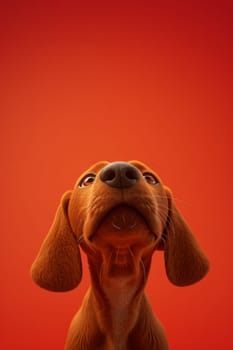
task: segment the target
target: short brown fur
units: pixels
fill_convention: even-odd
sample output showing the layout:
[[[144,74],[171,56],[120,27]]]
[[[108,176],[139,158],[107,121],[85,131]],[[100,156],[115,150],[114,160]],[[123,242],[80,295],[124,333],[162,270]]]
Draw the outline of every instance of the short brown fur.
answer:
[[[209,263],[189,228],[176,207],[170,191],[152,170],[142,163],[137,161],[127,162],[139,170],[140,176],[138,180],[131,188],[116,188],[109,186],[100,179],[100,172],[110,163],[106,162],[96,163],[79,178],[73,190],[65,193],[58,208],[53,224],[32,266],[32,278],[39,286],[52,291],[65,291],[73,289],[80,283],[82,275],[82,266],[78,243],[87,255],[89,264],[91,279],[91,287],[87,293],[80,309],[72,321],[68,334],[65,349],[70,350],[168,350],[169,346],[163,328],[153,312],[144,292],[153,253],[157,250],[164,250],[165,264],[168,278],[174,284],[180,286],[188,285],[199,281],[208,271]],[[95,180],[87,186],[79,186],[86,174],[95,174]],[[159,182],[155,184],[148,183],[145,177],[147,173],[155,175]]]

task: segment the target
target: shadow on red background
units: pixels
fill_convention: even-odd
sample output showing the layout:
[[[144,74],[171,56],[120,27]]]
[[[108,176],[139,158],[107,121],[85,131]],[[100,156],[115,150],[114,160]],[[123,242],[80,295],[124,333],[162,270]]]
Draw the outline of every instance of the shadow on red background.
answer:
[[[173,286],[167,281],[164,270],[162,253],[158,253],[154,258],[147,289],[154,310],[166,328],[171,348],[180,350],[229,349],[233,346],[232,331],[232,250],[233,238],[231,230],[232,160],[232,2],[225,1],[195,1],[176,3],[145,1],[109,3],[105,2],[19,2],[2,4],[1,31],[3,35],[1,59],[2,74],[1,83],[1,232],[1,328],[0,348],[6,350],[63,349],[65,336],[71,319],[79,306],[89,282],[88,272],[85,267],[83,280],[79,288],[71,292],[58,294],[47,292],[34,285],[29,276],[30,266],[51,223],[62,193],[73,186],[78,175],[95,161],[138,159],[150,165],[173,190],[178,206],[192,228],[211,261],[211,271],[203,281],[191,287],[179,288]]]

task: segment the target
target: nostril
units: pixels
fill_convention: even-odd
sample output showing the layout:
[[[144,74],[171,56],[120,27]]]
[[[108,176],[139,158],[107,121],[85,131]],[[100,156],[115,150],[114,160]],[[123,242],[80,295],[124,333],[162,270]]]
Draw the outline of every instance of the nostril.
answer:
[[[133,169],[129,169],[125,172],[125,176],[130,180],[136,180],[138,179],[138,175],[136,171]]]
[[[102,178],[102,180],[105,181],[110,181],[114,179],[116,175],[114,170],[110,169],[108,169],[103,173]]]

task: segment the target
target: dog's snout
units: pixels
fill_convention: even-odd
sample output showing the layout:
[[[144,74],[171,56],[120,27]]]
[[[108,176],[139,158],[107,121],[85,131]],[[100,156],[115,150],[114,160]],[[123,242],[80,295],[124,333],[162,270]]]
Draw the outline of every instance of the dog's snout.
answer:
[[[108,165],[104,168],[103,169],[100,174],[100,179],[108,185],[112,187],[119,188],[127,188],[132,186],[139,180],[140,176],[140,174],[137,168],[130,164],[126,162],[115,162]]]

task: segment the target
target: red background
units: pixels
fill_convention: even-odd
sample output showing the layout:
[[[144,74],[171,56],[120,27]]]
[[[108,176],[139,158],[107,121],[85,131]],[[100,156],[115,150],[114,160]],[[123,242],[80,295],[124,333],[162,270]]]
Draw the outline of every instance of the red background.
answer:
[[[211,271],[205,279],[194,286],[179,288],[169,283],[165,275],[162,253],[158,253],[154,258],[147,289],[154,310],[166,328],[171,348],[182,350],[230,349],[233,345],[232,326],[232,189],[232,34],[233,13],[232,1],[108,1],[45,1],[8,1],[2,4],[0,25],[3,36],[1,54],[1,176],[1,303],[0,348],[6,350],[62,349],[70,320],[78,308],[89,283],[88,272],[86,266],[81,286],[72,292],[57,294],[42,290],[31,281],[29,273],[30,266],[51,223],[62,193],[72,187],[80,173],[95,161],[137,159],[149,164],[173,191],[178,206],[192,228],[211,261]]]

